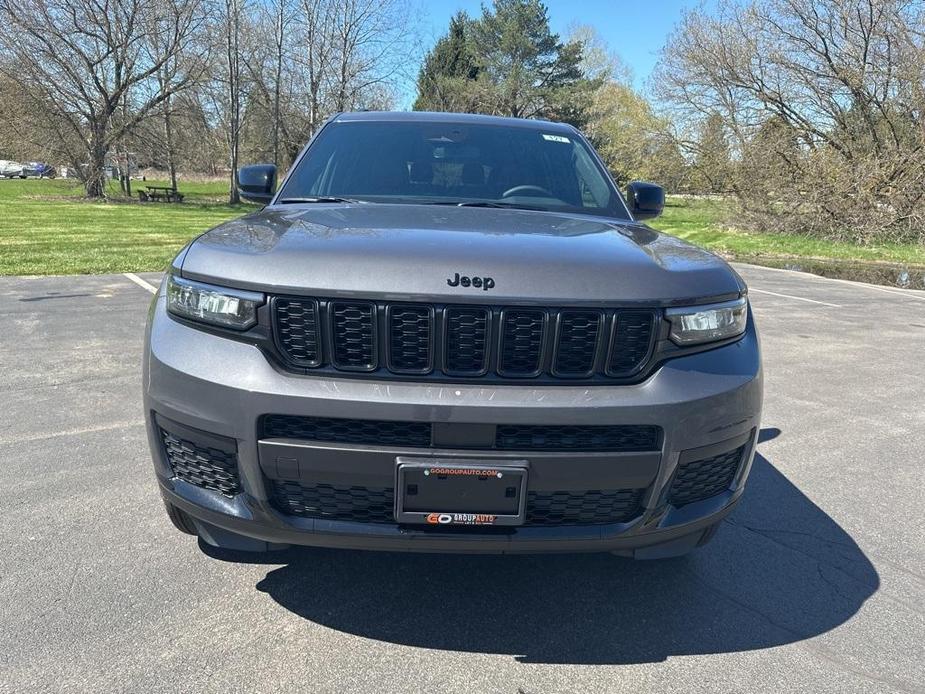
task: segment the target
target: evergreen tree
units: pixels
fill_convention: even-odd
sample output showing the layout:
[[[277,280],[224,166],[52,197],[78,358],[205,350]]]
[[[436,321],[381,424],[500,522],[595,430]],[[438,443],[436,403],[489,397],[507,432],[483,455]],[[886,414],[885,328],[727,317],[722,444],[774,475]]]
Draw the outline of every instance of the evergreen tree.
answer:
[[[467,82],[477,80],[480,70],[473,60],[468,47],[467,36],[473,22],[462,10],[451,18],[448,34],[440,38],[426,57],[419,73],[417,82],[418,94],[413,106],[414,110],[448,111],[458,107],[461,102],[459,88],[467,90]]]
[[[583,125],[586,120],[596,82],[583,76],[582,68],[582,43],[577,41],[565,43],[550,28],[546,7],[538,0],[495,0],[491,7],[483,6],[482,16],[474,20],[460,14],[453,18],[447,35],[440,39],[427,57],[418,82],[418,97],[413,108],[437,110],[463,110],[500,115],[547,118]]]

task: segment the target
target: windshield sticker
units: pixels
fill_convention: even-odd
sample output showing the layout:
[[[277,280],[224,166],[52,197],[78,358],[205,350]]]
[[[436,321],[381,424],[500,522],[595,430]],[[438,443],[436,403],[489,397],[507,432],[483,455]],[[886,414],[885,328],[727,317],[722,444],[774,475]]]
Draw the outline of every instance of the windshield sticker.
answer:
[[[568,144],[570,141],[567,137],[558,135],[546,134],[542,134],[543,139],[550,141],[564,143]]]

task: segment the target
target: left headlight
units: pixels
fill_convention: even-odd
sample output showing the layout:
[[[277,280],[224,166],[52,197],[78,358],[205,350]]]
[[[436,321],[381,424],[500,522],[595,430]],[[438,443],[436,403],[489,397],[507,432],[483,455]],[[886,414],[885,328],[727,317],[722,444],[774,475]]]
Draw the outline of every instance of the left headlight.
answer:
[[[718,341],[741,335],[746,330],[748,308],[747,297],[743,296],[735,301],[709,305],[667,309],[665,314],[671,324],[670,338],[678,345],[688,346]]]
[[[188,280],[170,275],[167,284],[167,307],[169,312],[180,317],[220,327],[243,330],[253,327],[257,321],[257,309],[264,301],[264,295],[260,293],[216,286]]]

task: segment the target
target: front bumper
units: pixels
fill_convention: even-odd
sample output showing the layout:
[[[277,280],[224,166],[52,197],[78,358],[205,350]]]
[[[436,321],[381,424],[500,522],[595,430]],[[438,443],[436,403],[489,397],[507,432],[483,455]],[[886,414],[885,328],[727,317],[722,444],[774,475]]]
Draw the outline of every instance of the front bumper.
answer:
[[[710,526],[730,511],[744,490],[760,422],[762,379],[758,339],[750,317],[747,334],[737,343],[666,362],[644,382],[633,386],[557,386],[400,383],[294,375],[280,372],[253,346],[191,328],[168,317],[162,291],[152,304],[144,360],[144,406],[156,473],[164,499],[193,517],[205,539],[226,545],[231,533],[269,543],[389,550],[478,552],[607,551],[657,556],[683,552]],[[300,517],[281,513],[272,502],[272,479],[293,479],[276,466],[277,459],[311,461],[299,467],[296,479],[385,488],[394,484],[395,458],[400,456],[472,459],[528,458],[530,466],[529,484],[532,491],[611,489],[629,487],[645,489],[636,516],[620,523],[504,528],[411,528],[390,524]],[[259,440],[259,418],[270,413],[315,417],[478,425],[519,424],[542,425],[658,425],[663,431],[660,450],[647,453],[568,453],[479,450],[459,448],[413,448]],[[165,456],[161,429],[174,425],[235,441],[240,492],[229,496],[176,478]],[[713,454],[738,447],[744,450],[734,478],[719,494],[678,507],[668,502],[669,489],[680,464],[698,450]]]

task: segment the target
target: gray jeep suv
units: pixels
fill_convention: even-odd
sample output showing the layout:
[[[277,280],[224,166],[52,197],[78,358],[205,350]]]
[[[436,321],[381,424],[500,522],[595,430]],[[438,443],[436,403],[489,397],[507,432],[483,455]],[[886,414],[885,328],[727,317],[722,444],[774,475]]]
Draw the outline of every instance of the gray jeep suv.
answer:
[[[637,181],[622,198],[595,151],[574,127],[550,122],[455,114],[349,113],[331,118],[303,151],[277,190],[273,166],[244,167],[238,176],[243,197],[266,204],[261,210],[207,231],[178,253],[151,307],[144,362],[144,407],[156,474],[169,516],[178,528],[222,548],[264,550],[294,544],[348,548],[453,552],[608,551],[641,558],[680,555],[706,542],[742,494],[756,443],[763,394],[759,344],[743,281],[723,260],[638,222],[662,211],[662,189]]]

